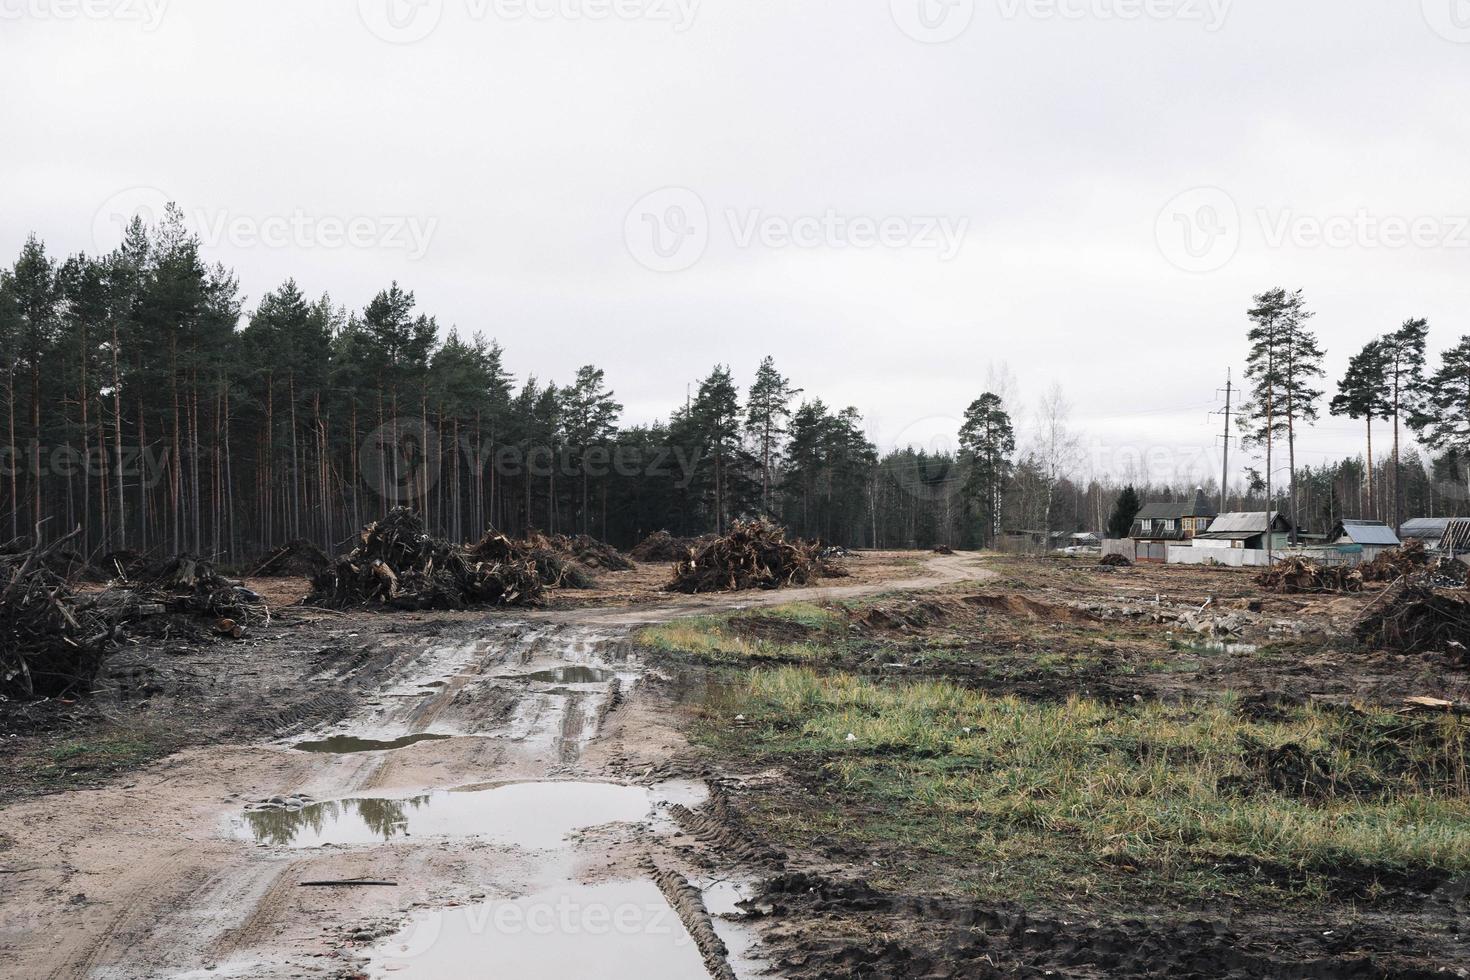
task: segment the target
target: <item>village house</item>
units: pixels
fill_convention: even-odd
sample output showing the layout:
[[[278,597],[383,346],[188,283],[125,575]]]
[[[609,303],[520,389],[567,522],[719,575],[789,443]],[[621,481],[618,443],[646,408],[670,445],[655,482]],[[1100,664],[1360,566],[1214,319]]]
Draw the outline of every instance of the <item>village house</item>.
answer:
[[[1193,543],[1195,548],[1209,548],[1263,550],[1267,548],[1280,549],[1289,546],[1293,527],[1290,520],[1278,512],[1242,512],[1218,515],[1206,532],[1196,535]]]
[[[1138,560],[1162,560],[1166,559],[1167,545],[1186,543],[1209,528],[1217,513],[1217,509],[1209,503],[1202,489],[1197,489],[1194,501],[1186,503],[1151,503],[1144,506],[1136,516],[1129,535],[1134,541]]]

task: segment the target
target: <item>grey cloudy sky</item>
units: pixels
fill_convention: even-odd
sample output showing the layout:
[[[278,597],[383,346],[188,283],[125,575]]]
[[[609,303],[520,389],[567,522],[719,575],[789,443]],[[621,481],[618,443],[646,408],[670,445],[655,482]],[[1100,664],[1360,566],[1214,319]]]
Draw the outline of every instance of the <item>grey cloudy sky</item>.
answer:
[[[1469,331],[1470,2],[1458,0],[886,0],[250,0],[0,0],[0,131],[5,134],[0,250],[12,256],[32,229],[56,252],[112,248],[121,215],[176,199],[204,238],[207,255],[235,268],[252,303],[286,277],[355,308],[395,277],[443,324],[498,337],[515,372],[566,381],[583,362],[603,366],[634,421],[663,416],[715,362],[730,362],[744,382],[766,352],[809,393],[861,408],[880,444],[950,431],[995,364],[1008,364],[1025,406],[1060,383],[1101,467],[1119,471],[1138,449],[1156,448],[1152,469],[1213,469],[1215,391],[1242,361],[1250,294],[1275,285],[1306,289],[1335,379],[1352,350],[1410,316],[1428,316],[1436,351]],[[1358,450],[1358,425],[1329,419],[1302,446],[1309,462]]]

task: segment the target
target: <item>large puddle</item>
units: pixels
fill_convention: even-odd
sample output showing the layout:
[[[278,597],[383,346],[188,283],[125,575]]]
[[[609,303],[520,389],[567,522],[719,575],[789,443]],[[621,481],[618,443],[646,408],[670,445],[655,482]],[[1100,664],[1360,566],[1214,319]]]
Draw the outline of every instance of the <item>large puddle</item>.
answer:
[[[438,791],[406,798],[353,798],[315,803],[296,809],[267,809],[248,811],[233,823],[236,836],[257,843],[296,848],[383,843],[414,837],[474,837],[530,849],[555,849],[574,831],[610,823],[637,823],[653,816],[655,796],[648,788],[602,783],[570,782],[538,782],[507,785],[480,791]]]
[[[618,676],[615,671],[586,665],[568,665],[525,675],[519,675],[510,679],[547,683],[574,685],[604,683]]]
[[[292,747],[298,750],[312,753],[335,754],[349,754],[371,752],[393,751],[423,742],[450,739],[452,735],[418,734],[391,740],[375,740],[346,735],[332,736],[324,739],[298,742]]]
[[[701,955],[680,920],[653,882],[636,881],[585,885],[568,884],[517,899],[429,911],[414,916],[403,930],[368,952],[371,976],[400,978],[501,977],[519,980],[576,980],[580,978],[655,980],[689,980],[708,976]]]

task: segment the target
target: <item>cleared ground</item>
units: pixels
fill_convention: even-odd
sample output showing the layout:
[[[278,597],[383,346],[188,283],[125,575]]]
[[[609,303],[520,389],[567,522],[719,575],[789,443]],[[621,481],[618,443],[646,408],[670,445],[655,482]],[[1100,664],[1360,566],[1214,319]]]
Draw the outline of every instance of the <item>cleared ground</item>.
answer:
[[[711,975],[809,977],[1136,976],[1464,976],[1470,825],[1463,719],[1403,712],[1408,695],[1470,700],[1464,665],[1440,655],[1405,657],[1356,648],[1344,633],[1366,599],[1263,596],[1247,572],[1155,566],[1104,572],[1089,562],[892,554],[855,557],[852,576],[799,592],[677,597],[658,592],[663,567],[604,576],[596,592],[558,594],[550,609],[528,614],[336,615],[284,608],[270,629],[237,642],[165,634],[118,657],[97,699],[4,711],[9,773],[0,805],[0,973],[21,976],[410,976],[499,967],[521,976],[574,975],[577,954],[610,976],[686,975],[690,961],[641,932],[631,946],[563,938],[556,953],[463,927],[452,915],[558,900],[664,906]],[[455,821],[507,786],[587,795],[548,811],[537,834],[572,819],[556,845],[481,815],[468,830]],[[367,740],[401,748],[337,755],[293,746],[344,735]],[[601,809],[610,783],[646,795],[647,816]],[[392,886],[307,888],[304,880],[391,880]],[[430,922],[428,951],[408,955]],[[281,605],[301,583],[276,582]]]

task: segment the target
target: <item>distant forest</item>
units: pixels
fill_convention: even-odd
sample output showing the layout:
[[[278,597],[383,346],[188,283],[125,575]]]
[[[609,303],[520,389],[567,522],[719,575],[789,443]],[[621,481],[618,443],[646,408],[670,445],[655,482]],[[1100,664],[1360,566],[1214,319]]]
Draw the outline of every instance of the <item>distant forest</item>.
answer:
[[[0,537],[58,536],[80,526],[85,551],[191,552],[238,564],[290,539],[310,539],[331,551],[394,505],[413,506],[435,532],[459,540],[475,539],[487,528],[593,534],[625,548],[656,529],[686,535],[722,530],[739,517],[770,513],[799,535],[847,545],[891,548],[984,545],[1006,531],[1102,529],[1121,488],[1119,480],[1078,480],[1073,437],[1060,398],[1040,413],[1037,433],[1019,440],[1002,397],[976,391],[955,455],[903,448],[884,455],[866,438],[857,408],[833,408],[785,377],[768,357],[743,391],[728,366],[716,366],[662,422],[628,426],[604,371],[588,364],[565,384],[510,376],[497,342],[441,328],[396,282],[357,311],[310,297],[289,280],[246,311],[234,273],[204,261],[178,210],[154,227],[135,220],[113,254],[55,259],[34,236],[0,278],[0,372],[5,426],[0,464]],[[1307,525],[1367,514],[1389,515],[1390,463],[1377,461],[1371,495],[1364,461],[1297,469],[1294,499]],[[1451,453],[1435,467],[1408,451],[1402,464],[1404,505],[1411,516],[1464,512]],[[1195,487],[1154,485],[1138,478],[1142,499],[1190,499]],[[1266,488],[1258,482],[1232,495],[1228,506],[1264,508]]]

